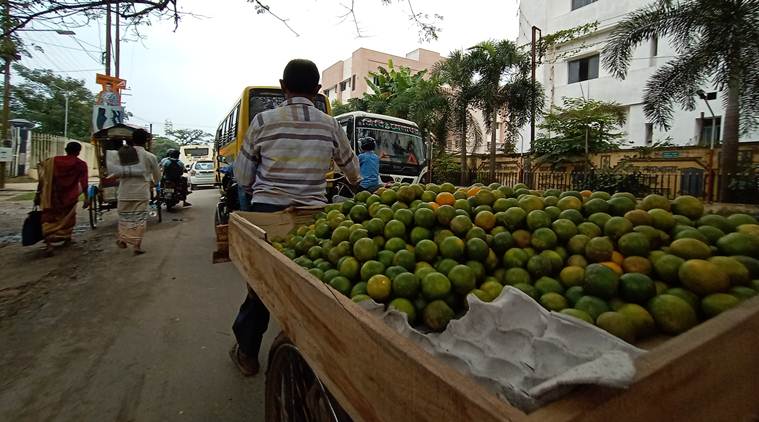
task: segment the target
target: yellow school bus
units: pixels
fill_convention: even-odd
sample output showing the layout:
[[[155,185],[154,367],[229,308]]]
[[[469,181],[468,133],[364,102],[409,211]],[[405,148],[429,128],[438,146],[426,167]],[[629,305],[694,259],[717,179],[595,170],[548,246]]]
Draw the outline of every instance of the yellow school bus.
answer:
[[[221,122],[218,127],[215,136],[215,147],[218,159],[228,163],[232,163],[241,147],[250,123],[257,113],[279,106],[285,99],[284,94],[280,87],[266,86],[250,86],[243,89],[242,95]],[[315,100],[315,106],[320,110],[326,113],[330,112],[329,102],[323,94],[318,94]]]

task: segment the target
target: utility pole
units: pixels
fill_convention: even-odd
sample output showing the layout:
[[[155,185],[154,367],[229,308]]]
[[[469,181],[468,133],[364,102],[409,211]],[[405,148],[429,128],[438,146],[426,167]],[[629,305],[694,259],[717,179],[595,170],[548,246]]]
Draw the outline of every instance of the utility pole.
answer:
[[[112,42],[111,37],[111,6],[109,1],[106,5],[106,35],[105,68],[105,72],[107,76],[111,76],[111,46]]]
[[[118,1],[116,3],[116,10],[115,17],[116,21],[115,26],[115,75],[118,78],[120,75],[120,5]]]
[[[5,50],[4,65],[4,85],[3,100],[2,125],[2,134],[0,147],[10,147],[9,131],[10,109],[11,83],[11,64],[14,58],[15,48],[11,48],[13,42],[9,34],[1,41]],[[10,17],[10,11],[9,0],[3,0],[3,26],[4,32],[8,30],[11,24]],[[5,188],[6,170],[6,162],[0,162],[0,188]]]

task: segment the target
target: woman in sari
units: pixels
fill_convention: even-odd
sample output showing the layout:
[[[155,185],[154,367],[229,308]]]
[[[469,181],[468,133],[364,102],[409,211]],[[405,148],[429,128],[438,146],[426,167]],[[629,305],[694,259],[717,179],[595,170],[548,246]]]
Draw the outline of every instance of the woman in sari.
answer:
[[[69,142],[65,148],[66,155],[49,158],[40,164],[39,173],[40,179],[35,204],[42,207],[42,227],[46,246],[46,254],[51,255],[53,251],[52,243],[59,242],[70,243],[74,226],[76,222],[76,206],[81,193],[86,192],[88,180],[88,171],[87,164],[77,157],[83,148],[76,142]],[[88,205],[86,199],[84,206]]]
[[[136,256],[145,252],[141,246],[142,240],[146,231],[151,188],[160,180],[160,171],[156,157],[144,148],[147,142],[148,133],[142,130],[138,130],[134,132],[132,141],[133,147],[120,152],[120,162],[130,170],[119,175],[118,204],[118,216],[119,216],[117,245],[121,248],[125,248],[129,245],[133,247]]]

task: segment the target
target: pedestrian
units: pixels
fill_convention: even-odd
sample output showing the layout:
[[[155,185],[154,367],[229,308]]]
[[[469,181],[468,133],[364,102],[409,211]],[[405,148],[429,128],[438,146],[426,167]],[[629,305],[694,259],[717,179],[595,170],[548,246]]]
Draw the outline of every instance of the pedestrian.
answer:
[[[380,186],[380,173],[379,169],[380,165],[379,158],[375,153],[376,144],[374,139],[370,137],[366,137],[359,140],[362,151],[358,156],[360,167],[360,171],[362,179],[360,183],[361,189],[366,191],[373,192]]]
[[[116,242],[119,248],[127,248],[128,244],[133,247],[135,256],[145,252],[142,248],[142,241],[147,227],[148,209],[152,187],[160,180],[161,174],[156,156],[144,149],[148,139],[148,133],[143,130],[136,130],[133,134],[131,146],[123,147],[119,152],[119,158],[122,165],[130,170],[119,173],[118,206],[118,238]]]
[[[342,170],[349,182],[355,185],[361,180],[358,161],[344,132],[334,118],[318,110],[314,105],[314,100],[321,87],[319,83],[319,72],[315,64],[309,60],[295,59],[286,64],[280,84],[287,100],[277,108],[261,112],[254,117],[244,139],[244,143],[234,165],[234,174],[239,186],[250,187],[252,198],[249,210],[255,212],[277,212],[292,206],[320,205],[326,203],[326,175],[333,160]],[[237,342],[230,352],[230,356],[241,372],[247,376],[255,375],[260,369],[258,357],[263,335],[268,328],[269,312],[255,292],[248,288],[248,294],[233,324],[233,329]]]
[[[86,162],[78,158],[82,148],[78,142],[69,142],[65,147],[66,155],[49,158],[40,163],[38,188],[35,196],[34,203],[42,208],[42,224],[43,234],[46,245],[45,253],[49,256],[54,252],[52,243],[61,242],[67,244],[71,243],[73,230],[76,222],[76,207],[80,194],[87,191],[88,177],[88,168]],[[85,197],[84,207],[88,207],[89,201]]]

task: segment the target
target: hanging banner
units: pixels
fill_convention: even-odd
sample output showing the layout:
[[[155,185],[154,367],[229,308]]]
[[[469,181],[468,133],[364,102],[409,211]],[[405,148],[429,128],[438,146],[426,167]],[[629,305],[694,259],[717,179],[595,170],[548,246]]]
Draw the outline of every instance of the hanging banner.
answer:
[[[124,108],[121,104],[121,92],[126,86],[126,80],[110,76],[100,74],[96,74],[96,81],[101,87],[101,92],[97,95],[96,104],[93,110],[92,125],[94,132],[123,123],[125,114]]]
[[[100,130],[112,127],[118,124],[122,124],[124,121],[124,108],[120,106],[102,105],[95,105],[93,111],[92,119],[93,125],[93,131],[96,132]]]

